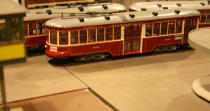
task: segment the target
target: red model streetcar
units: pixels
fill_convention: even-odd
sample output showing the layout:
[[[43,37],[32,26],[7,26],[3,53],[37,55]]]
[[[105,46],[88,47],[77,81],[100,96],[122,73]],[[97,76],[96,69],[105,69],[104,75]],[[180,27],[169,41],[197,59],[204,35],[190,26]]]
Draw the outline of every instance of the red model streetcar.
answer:
[[[152,11],[134,12],[117,13],[110,16],[91,17],[68,19],[70,18],[62,18],[52,19],[46,22],[47,29],[49,32],[49,37],[46,43],[47,43],[46,54],[54,58],[73,57],[78,57],[82,60],[93,58],[103,59],[106,55],[117,56],[121,56],[130,54],[134,54],[150,52],[154,51],[158,52],[164,50],[175,50],[179,47],[187,44],[187,35],[190,30],[197,28],[197,22],[199,18],[200,13],[195,10],[161,10],[154,12]]]
[[[206,1],[208,0],[204,1],[165,1],[143,2],[137,2],[132,4],[129,8],[130,11],[137,11],[154,10],[160,10],[175,9],[173,10],[187,9],[198,10],[201,14],[200,13],[200,18],[199,27],[209,27],[210,25],[210,1]]]
[[[84,6],[81,5],[72,7],[64,6],[52,6],[48,8],[32,9],[28,10],[27,14],[26,12],[26,17],[24,17],[25,41],[25,45],[27,48],[31,48],[44,47],[46,43],[46,38],[48,34],[48,33],[45,29],[44,23],[48,20],[53,18],[57,18],[63,16],[70,16],[74,15],[75,17],[78,16],[73,14],[77,14],[96,13],[106,13],[125,12],[126,10],[126,9],[123,5],[116,3],[99,3],[95,4],[92,4]]]

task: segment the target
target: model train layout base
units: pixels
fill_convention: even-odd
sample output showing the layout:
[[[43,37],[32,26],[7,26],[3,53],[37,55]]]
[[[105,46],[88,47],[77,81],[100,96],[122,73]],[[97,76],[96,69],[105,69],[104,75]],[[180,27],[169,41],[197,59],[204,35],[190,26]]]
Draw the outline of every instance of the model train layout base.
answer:
[[[198,79],[194,81],[192,87],[194,92],[199,96],[203,98],[209,102],[210,102],[210,75],[206,76],[202,78]]]

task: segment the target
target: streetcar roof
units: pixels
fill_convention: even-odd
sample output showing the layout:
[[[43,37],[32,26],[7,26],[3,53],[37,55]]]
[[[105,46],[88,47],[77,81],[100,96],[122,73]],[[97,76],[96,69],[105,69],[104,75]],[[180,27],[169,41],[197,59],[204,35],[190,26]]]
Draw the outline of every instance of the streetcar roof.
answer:
[[[18,4],[13,1],[9,0],[1,0],[0,7],[0,15],[1,17],[6,15],[10,15],[14,14],[12,15],[17,14],[25,14],[26,13],[26,9],[22,6]]]
[[[169,9],[181,9],[185,8],[188,9],[192,9],[201,10],[210,9],[210,4],[208,4],[207,0],[203,1],[165,1],[159,2],[161,1],[154,2],[156,1],[152,2],[138,2],[134,3],[129,7],[131,10],[135,10],[140,11],[143,9],[150,10],[161,10],[165,7],[167,7]]]
[[[142,21],[153,20],[164,19],[173,18],[186,17],[195,16],[199,16],[200,14],[198,11],[194,10],[181,10],[174,12],[176,11],[174,10],[160,10],[156,12],[151,11],[139,12],[130,12],[120,13],[116,13],[108,17],[101,16],[99,17],[87,17],[83,19],[73,18],[60,18],[48,20],[45,24],[45,25],[49,27],[60,28],[66,28],[81,27],[85,26],[102,25],[111,24],[122,23],[133,22]],[[178,15],[176,12],[180,12],[179,11],[181,12]],[[159,14],[156,16],[154,15],[157,14],[157,13]],[[106,18],[108,19],[110,20],[106,20]]]
[[[62,6],[56,6],[47,8],[39,9],[30,9],[26,14],[26,18],[25,16],[24,21],[38,20],[43,19],[48,19],[60,17],[62,13],[67,13],[62,15],[65,16],[70,16],[70,13],[87,13],[91,12],[104,13],[108,13],[122,11],[126,11],[125,5],[124,7],[123,5],[116,3],[107,3],[105,4],[94,4],[86,6],[83,6],[81,9],[81,6],[77,7],[72,7],[70,8]],[[52,12],[52,14],[45,13],[48,11]],[[37,13],[41,13],[42,14],[37,14]],[[84,11],[79,11],[82,10]]]

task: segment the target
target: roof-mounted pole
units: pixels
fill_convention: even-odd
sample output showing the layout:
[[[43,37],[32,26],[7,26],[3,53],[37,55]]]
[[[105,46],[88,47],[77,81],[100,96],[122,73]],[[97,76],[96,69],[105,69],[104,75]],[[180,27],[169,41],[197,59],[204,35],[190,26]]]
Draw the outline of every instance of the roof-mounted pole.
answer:
[[[130,18],[135,18],[135,15],[133,14],[129,14]]]
[[[168,7],[163,7],[163,9],[168,9]]]
[[[103,5],[101,6],[105,9],[108,9],[108,6],[107,5]]]
[[[162,5],[161,4],[157,4],[158,7],[162,7]]]
[[[175,13],[178,15],[180,12],[180,10],[175,10]]]
[[[84,18],[79,18],[80,23],[81,22],[84,22]]]
[[[84,9],[81,5],[80,7],[77,8],[82,12],[84,11]]]
[[[152,12],[153,15],[156,16],[158,15],[158,12]]]
[[[46,10],[46,13],[49,15],[53,14],[52,13],[52,11],[50,10]]]
[[[141,8],[141,11],[146,11],[148,9],[144,8]]]
[[[107,20],[110,20],[110,16],[105,16],[106,21]]]
[[[175,4],[180,7],[182,4],[180,3]]]
[[[206,4],[204,3],[199,3],[203,6]]]

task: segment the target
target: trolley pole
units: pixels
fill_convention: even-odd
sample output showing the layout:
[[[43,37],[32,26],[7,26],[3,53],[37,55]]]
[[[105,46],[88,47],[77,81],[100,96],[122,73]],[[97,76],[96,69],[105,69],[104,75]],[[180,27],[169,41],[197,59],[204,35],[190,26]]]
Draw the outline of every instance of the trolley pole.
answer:
[[[5,82],[4,78],[3,67],[4,66],[0,65],[0,79],[1,93],[1,99],[2,103],[1,101],[2,107],[2,111],[9,111],[9,106],[7,105],[6,96]]]

